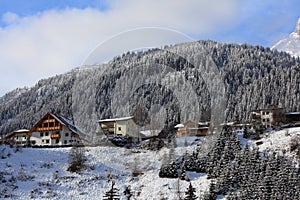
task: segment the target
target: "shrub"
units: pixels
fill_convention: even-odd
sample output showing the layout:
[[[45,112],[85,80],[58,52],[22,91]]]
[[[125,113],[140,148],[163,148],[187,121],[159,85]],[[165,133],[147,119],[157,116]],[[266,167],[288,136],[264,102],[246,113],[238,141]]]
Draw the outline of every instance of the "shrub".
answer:
[[[69,166],[67,170],[71,172],[81,173],[81,172],[85,167],[86,158],[85,155],[84,147],[73,146],[70,151],[69,158]]]

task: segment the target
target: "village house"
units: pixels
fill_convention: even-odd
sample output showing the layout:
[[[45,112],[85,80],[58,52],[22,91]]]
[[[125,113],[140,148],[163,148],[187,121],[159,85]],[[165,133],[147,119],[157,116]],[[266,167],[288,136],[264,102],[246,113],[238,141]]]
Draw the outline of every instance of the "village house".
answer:
[[[190,120],[189,120],[183,124],[178,124],[174,127],[177,131],[176,133],[176,137],[193,136],[206,136],[208,133],[209,128],[210,124],[209,122],[198,122],[198,123],[194,121]]]
[[[29,132],[30,140],[31,145],[42,146],[59,146],[76,145],[81,144],[80,135],[81,134],[79,130],[75,125],[74,122],[62,116],[57,114],[53,114],[49,112],[37,122]]]
[[[102,130],[105,135],[109,137],[126,136],[140,140],[146,136],[142,135],[139,131],[139,127],[136,124],[133,119],[135,117],[131,116],[129,117],[116,118],[108,119],[103,119],[98,121]]]
[[[25,129],[21,129],[10,133],[5,136],[5,140],[6,144],[14,145],[18,145],[22,146],[26,145],[29,140],[29,134],[28,136],[29,130]]]
[[[147,139],[154,137],[157,137],[161,131],[162,130],[144,130],[145,127],[141,127],[135,123],[135,120],[133,116],[129,116],[131,117],[112,118],[99,120],[98,122],[100,126],[102,131],[106,136],[110,138],[115,137],[128,137],[132,139],[132,141],[139,141]]]
[[[284,110],[283,108],[279,108],[272,105],[269,105],[267,109],[265,109],[255,110],[251,112],[252,124],[255,126],[261,126],[266,129],[268,128],[277,127],[281,126],[284,122],[285,124],[285,115]]]

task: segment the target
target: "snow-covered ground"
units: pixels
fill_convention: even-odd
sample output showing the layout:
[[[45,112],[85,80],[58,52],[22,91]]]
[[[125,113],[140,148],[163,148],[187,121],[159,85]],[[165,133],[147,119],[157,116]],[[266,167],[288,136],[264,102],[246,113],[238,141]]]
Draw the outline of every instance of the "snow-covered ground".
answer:
[[[300,129],[299,127],[297,128],[290,128],[275,132],[275,131],[268,132],[263,135],[262,135],[260,140],[248,141],[249,145],[257,146],[261,152],[268,149],[274,151],[280,152],[284,150],[287,152],[290,152],[290,144],[292,139],[298,136],[300,137]]]
[[[167,199],[178,199],[178,186],[183,196],[190,182],[174,179],[158,178],[159,169],[163,161],[169,153],[169,149],[164,147],[159,151],[137,150],[115,147],[85,147],[86,153],[88,169],[84,170],[82,174],[72,173],[67,171],[70,148],[45,149],[25,148],[15,153],[16,149],[7,147],[0,147],[1,155],[5,155],[0,161],[0,180],[2,181],[0,192],[14,199],[28,199],[32,198],[41,199],[47,198],[54,199],[102,199],[104,193],[110,189],[111,183],[108,182],[109,179],[115,182],[120,194],[122,194],[126,186],[130,186],[134,194],[135,199],[159,199],[164,196]],[[191,172],[186,172],[196,190],[198,196],[206,190],[209,184],[205,174],[199,174]],[[195,142],[195,137],[178,140],[175,152],[176,156],[183,155],[187,152],[191,152],[196,148],[196,144],[202,140]],[[131,175],[135,171],[143,173],[135,177]],[[123,194],[120,199],[125,199]]]
[[[37,199],[102,199],[104,193],[110,189],[111,183],[109,180],[113,180],[118,188],[121,199],[125,199],[123,192],[126,186],[130,186],[134,194],[134,199],[162,199],[162,197],[169,200],[178,199],[178,186],[182,197],[183,197],[189,182],[183,180],[162,178],[158,176],[159,170],[166,157],[170,156],[170,149],[165,147],[158,151],[139,150],[135,150],[117,147],[85,147],[85,154],[88,160],[87,162],[88,168],[83,170],[82,174],[72,173],[67,171],[68,165],[68,157],[71,148],[44,149],[24,148],[17,152],[15,148],[12,148],[0,146],[0,180],[2,197],[6,194],[8,198],[17,199],[28,199],[32,198]],[[258,146],[261,152],[266,149],[275,150],[280,150],[285,149],[289,152],[290,142],[293,137],[300,134],[300,128],[293,128],[275,132],[270,132],[262,136],[262,139],[256,141],[241,139],[243,144],[247,143],[253,146]],[[183,138],[177,140],[174,152],[175,156],[181,156],[196,149],[197,145],[202,142],[206,143],[205,138],[200,138],[192,137],[187,139]],[[198,197],[207,191],[210,181],[206,179],[206,175],[192,172],[186,172],[196,190],[196,194]],[[133,172],[142,172],[138,176],[132,176]]]

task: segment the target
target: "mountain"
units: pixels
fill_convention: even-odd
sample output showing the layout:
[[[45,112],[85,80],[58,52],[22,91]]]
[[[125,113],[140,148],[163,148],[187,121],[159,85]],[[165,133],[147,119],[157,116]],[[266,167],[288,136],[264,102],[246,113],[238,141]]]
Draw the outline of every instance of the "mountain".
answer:
[[[47,112],[58,113],[72,120],[87,133],[91,135],[99,130],[97,120],[106,118],[131,116],[137,113],[146,121],[139,125],[146,129],[161,129],[164,134],[172,133],[174,125],[189,120],[211,120],[215,125],[219,122],[235,120],[245,121],[249,119],[250,110],[267,107],[268,104],[281,105],[289,111],[295,111],[300,110],[300,83],[300,59],[292,57],[288,53],[273,51],[267,47],[231,44],[223,44],[211,41],[198,41],[194,42],[167,46],[161,49],[153,49],[142,52],[128,52],[115,58],[106,64],[77,68],[68,73],[41,80],[32,88],[18,89],[7,94],[0,98],[0,133],[5,134],[17,129],[24,128],[29,129]]]
[[[276,49],[280,51],[284,51],[287,52],[293,56],[300,56],[300,18],[299,18],[295,28],[294,32],[289,35],[288,37],[281,40],[275,44],[272,48],[272,49]]]

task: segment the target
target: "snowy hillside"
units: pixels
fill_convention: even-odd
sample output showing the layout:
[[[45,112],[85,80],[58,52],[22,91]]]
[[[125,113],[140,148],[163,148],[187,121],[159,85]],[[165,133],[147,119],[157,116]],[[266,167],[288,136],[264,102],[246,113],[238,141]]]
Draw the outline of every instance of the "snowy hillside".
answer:
[[[296,57],[300,56],[300,19],[299,19],[296,26],[295,31],[288,36],[288,37],[281,40],[275,44],[272,48],[272,49],[276,49],[280,51],[284,51]]]
[[[32,198],[41,199],[45,198],[58,199],[102,199],[103,195],[110,189],[111,183],[107,183],[109,178],[116,182],[116,186],[120,191],[121,199],[125,199],[123,192],[126,186],[130,186],[134,196],[138,199],[158,199],[163,196],[169,199],[177,199],[177,192],[178,179],[173,179],[159,178],[158,173],[160,166],[169,150],[168,148],[164,148],[157,152],[143,150],[139,151],[135,151],[123,148],[111,147],[102,147],[86,148],[86,156],[88,160],[88,169],[84,170],[82,174],[72,173],[67,171],[70,148],[48,149],[22,149],[18,152],[14,153],[15,149],[0,147],[3,157],[0,163],[0,179],[2,183],[0,195],[15,199],[27,199]],[[191,173],[188,174],[194,187],[197,187],[197,196],[202,191],[207,189],[209,182],[204,174]],[[174,150],[177,156],[185,154],[186,151],[190,151],[195,148],[194,138],[189,138],[188,144],[194,144],[186,148],[183,141],[178,141],[178,147]],[[181,191],[184,192],[188,186],[189,182],[180,180],[179,185]],[[144,173],[134,178],[132,175],[133,171],[138,171]]]
[[[275,132],[271,132],[264,134],[260,140],[254,141],[249,142],[250,145],[257,146],[261,152],[268,149],[274,151],[281,152],[279,151],[291,152],[291,141],[296,139],[297,137],[300,138],[300,128],[289,128],[291,129],[286,129],[279,131]]]
[[[199,138],[191,137],[186,139],[185,138],[177,139],[175,148],[171,148],[170,144],[158,151],[153,151],[137,149],[131,149],[112,147],[85,147],[85,153],[87,166],[81,174],[76,173],[72,173],[67,170],[69,164],[68,159],[71,148],[45,149],[19,149],[0,146],[1,159],[0,166],[0,178],[1,184],[0,197],[6,197],[16,199],[42,199],[46,198],[57,199],[102,199],[103,195],[110,189],[112,180],[116,183],[121,199],[126,199],[122,192],[129,186],[133,194],[134,199],[178,199],[178,191],[180,191],[182,198],[190,182],[184,180],[165,178],[159,178],[159,172],[160,168],[165,161],[171,156],[178,158],[186,154],[192,154],[198,146],[202,146],[202,154],[206,154],[204,146],[209,141],[205,138]],[[291,156],[289,148],[291,141],[295,136],[300,135],[300,128],[292,128],[285,130],[265,134],[261,140],[253,141],[240,138],[243,145],[247,143],[251,146],[258,146],[261,152],[267,149],[278,151],[285,149]],[[186,171],[186,173],[196,191],[196,196],[201,197],[209,190],[212,179],[207,179],[207,174]],[[249,152],[244,162],[251,162],[253,153]],[[236,159],[243,160],[242,155],[247,154],[245,148]],[[218,199],[224,199],[228,196],[218,195]],[[228,170],[225,165],[220,172]],[[214,170],[220,164],[215,163]],[[251,177],[252,173],[245,171],[249,174],[247,176]],[[225,162],[222,157],[219,163]],[[258,179],[265,173],[260,173]],[[229,199],[233,197],[244,197],[242,196],[231,196]],[[213,155],[216,149],[209,154]],[[235,195],[243,195],[241,192]],[[239,167],[244,166],[241,162]],[[224,150],[226,152],[226,143]],[[267,160],[263,159],[265,164]],[[218,180],[222,176],[222,172]]]

